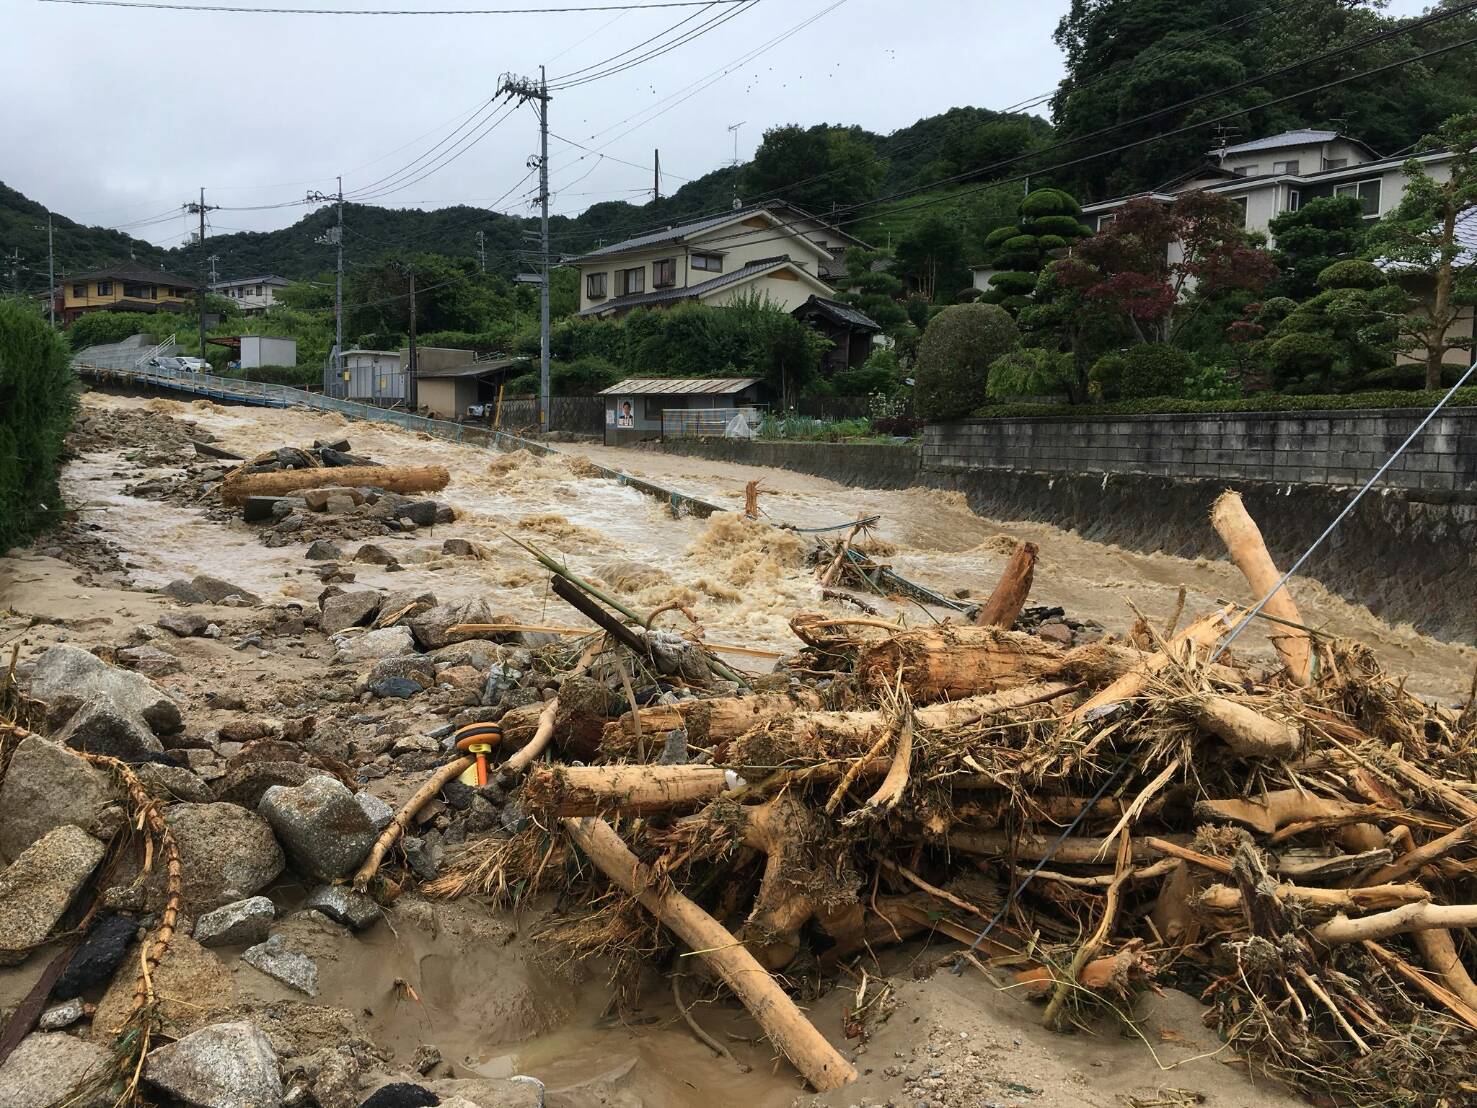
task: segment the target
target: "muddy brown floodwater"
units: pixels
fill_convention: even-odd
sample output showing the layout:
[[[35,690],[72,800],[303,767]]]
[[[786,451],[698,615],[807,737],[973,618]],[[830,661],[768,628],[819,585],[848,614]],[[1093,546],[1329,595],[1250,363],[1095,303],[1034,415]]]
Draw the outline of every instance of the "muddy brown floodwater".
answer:
[[[348,435],[357,451],[389,463],[446,465],[453,477],[441,499],[459,509],[459,522],[435,533],[468,536],[488,546],[490,557],[469,567],[465,560],[414,567],[442,597],[488,593],[499,611],[553,623],[569,622],[569,610],[547,594],[545,573],[501,534],[507,530],[558,552],[579,572],[606,581],[646,607],[677,599],[696,608],[713,640],[789,651],[796,643],[787,622],[800,609],[833,610],[804,566],[805,544],[793,534],[727,517],[673,519],[664,505],[632,488],[582,476],[579,457],[637,474],[716,503],[740,507],[746,481],[762,479],[761,508],[773,522],[816,527],[878,512],[876,536],[897,549],[887,559],[899,572],[948,594],[960,587],[987,594],[1018,538],[1041,547],[1031,602],[1056,607],[1121,635],[1134,621],[1132,605],[1157,624],[1170,617],[1181,585],[1187,589],[1186,613],[1209,611],[1220,600],[1252,602],[1243,578],[1229,562],[1123,550],[1046,524],[989,520],[971,513],[961,494],[927,489],[892,491],[860,489],[786,471],[583,444],[562,446],[559,458],[504,455],[326,414],[89,395],[90,404],[152,410],[190,419],[219,437],[222,446],[245,455],[284,444]],[[187,571],[217,574],[271,594],[295,595],[303,564],[297,548],[263,549],[245,525],[201,528],[193,510],[125,496],[122,479],[109,476],[116,458],[92,456],[68,468],[65,488],[71,501],[103,509],[97,521],[126,552],[137,585],[158,585]],[[1434,640],[1405,625],[1392,625],[1308,579],[1294,578],[1291,588],[1306,622],[1329,633],[1357,638],[1375,647],[1383,665],[1423,694],[1454,700],[1469,689],[1477,654],[1471,645]],[[416,577],[363,566],[359,581],[377,587],[407,587]],[[1260,623],[1238,639],[1239,651],[1270,658],[1272,650]],[[930,618],[913,607],[910,620]]]
[[[1226,562],[1128,552],[1048,526],[981,519],[957,495],[928,490],[874,491],[781,471],[596,446],[565,445],[559,457],[493,453],[331,415],[89,393],[83,402],[93,411],[132,411],[191,422],[238,455],[347,436],[355,452],[389,464],[444,464],[452,482],[437,498],[457,510],[454,524],[376,540],[401,558],[402,571],[355,562],[356,588],[428,589],[443,601],[480,595],[496,611],[530,623],[577,624],[577,616],[547,590],[547,575],[508,535],[532,540],[645,610],[675,600],[692,607],[713,643],[794,651],[789,619],[800,611],[848,612],[824,598],[806,563],[807,538],[732,514],[674,518],[663,503],[618,483],[590,477],[582,458],[638,474],[709,501],[740,508],[746,481],[762,479],[761,506],[769,521],[813,528],[880,513],[875,537],[898,572],[944,592],[988,592],[1018,538],[1041,547],[1032,599],[1121,634],[1134,622],[1132,604],[1157,623],[1168,617],[1184,585],[1189,615],[1250,597],[1239,574]],[[459,1074],[491,1078],[537,1073],[556,1093],[549,1104],[665,1108],[787,1108],[804,1092],[792,1070],[775,1058],[741,1008],[698,1001],[694,1015],[750,1069],[713,1056],[685,1030],[662,979],[652,976],[638,1016],[625,1022],[604,1015],[610,994],[599,976],[572,982],[534,959],[517,919],[496,919],[475,903],[400,905],[355,945],[305,932],[297,938],[322,967],[320,1002],[360,1014],[367,1033],[403,1065],[420,1043],[436,1043]],[[887,1103],[910,1106],[1171,1104],[1270,1106],[1297,1103],[1248,1082],[1198,1020],[1199,1005],[1178,993],[1147,999],[1134,1032],[1062,1037],[1039,1029],[1040,1011],[971,971],[961,978],[937,969],[943,950],[920,943],[886,955],[882,968],[893,975],[897,1007],[866,1045],[841,1042],[862,1071],[860,1083],[814,1101],[834,1108]],[[172,473],[169,456],[114,445],[71,462],[63,486],[85,532],[117,548],[124,572],[96,574],[29,550],[0,559],[0,620],[29,657],[56,641],[115,644],[173,607],[153,590],[177,578],[210,573],[259,593],[266,604],[315,599],[322,587],[300,544],[270,548],[241,520],[209,520],[202,509],[129,496],[124,486]],[[225,641],[192,638],[170,643],[186,672],[162,682],[190,705],[191,730],[207,734],[226,717],[210,708],[212,695],[233,692],[278,711],[329,669],[317,649],[242,651]],[[1452,699],[1466,691],[1477,651],[1389,624],[1301,579],[1292,588],[1308,623],[1374,645],[1383,663],[1422,693]],[[845,981],[809,1007],[818,1028],[839,1041],[843,1003],[860,982]],[[233,971],[238,1001],[266,1005],[291,996],[239,963]],[[36,968],[0,971],[0,1005],[10,1006],[31,986]],[[444,537],[470,538],[484,549],[479,559],[441,555]],[[398,804],[420,779],[375,781],[384,799]],[[1237,648],[1270,658],[1270,645],[1257,628]],[[931,618],[919,608],[876,602],[914,622]],[[734,654],[735,666],[758,670],[764,663]],[[418,996],[407,1000],[400,983],[414,981]]]

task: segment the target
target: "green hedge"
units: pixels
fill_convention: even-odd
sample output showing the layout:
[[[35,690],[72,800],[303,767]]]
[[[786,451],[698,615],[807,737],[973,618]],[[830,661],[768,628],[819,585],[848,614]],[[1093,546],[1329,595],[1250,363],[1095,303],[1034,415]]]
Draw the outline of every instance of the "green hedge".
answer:
[[[225,371],[222,376],[251,381],[284,385],[297,388],[317,388],[322,386],[323,372],[321,367],[310,365],[283,366],[278,364]]]
[[[76,409],[75,380],[70,368],[67,344],[30,306],[0,300],[0,554],[28,540],[57,518],[63,506],[58,481],[58,461]]]
[[[1446,390],[1382,391],[1323,395],[1293,395],[1268,392],[1236,399],[1203,401],[1166,397],[1119,401],[1093,405],[994,404],[978,407],[973,414],[979,418],[1047,417],[1081,421],[1124,415],[1286,412],[1363,409],[1432,408],[1445,394]],[[1477,385],[1459,389],[1448,406],[1477,406]]]

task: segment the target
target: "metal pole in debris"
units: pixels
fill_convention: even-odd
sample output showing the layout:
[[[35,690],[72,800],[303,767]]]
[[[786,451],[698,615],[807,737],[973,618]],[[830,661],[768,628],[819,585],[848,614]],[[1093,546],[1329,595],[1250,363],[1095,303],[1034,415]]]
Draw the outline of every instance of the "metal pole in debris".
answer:
[[[198,297],[199,311],[199,356],[203,361],[205,357],[206,329],[205,317],[208,282],[205,263],[206,249],[204,245],[205,237],[205,216],[206,212],[203,187],[201,187],[198,207],[199,219],[199,249],[202,260],[201,271],[201,286]]]

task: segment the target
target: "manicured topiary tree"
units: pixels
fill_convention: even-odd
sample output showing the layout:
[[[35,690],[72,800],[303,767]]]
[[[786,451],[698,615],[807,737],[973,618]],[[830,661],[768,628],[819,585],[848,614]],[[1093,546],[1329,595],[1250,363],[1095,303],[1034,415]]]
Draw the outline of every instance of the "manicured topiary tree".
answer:
[[[920,341],[915,368],[915,405],[918,417],[930,421],[951,420],[967,415],[987,400],[989,365],[1016,345],[1020,336],[1015,323],[1003,308],[994,304],[972,303],[946,307],[930,321]]]
[[[1056,252],[1067,248],[1073,240],[1090,236],[1091,230],[1080,222],[1081,208],[1071,195],[1059,189],[1043,188],[1029,193],[1020,203],[1018,223],[991,232],[984,241],[985,265],[998,270],[989,280],[989,288],[981,298],[984,302],[998,304],[1014,315],[1030,303],[1041,270]]]
[[[1369,262],[1352,259],[1334,263],[1318,274],[1317,285],[1323,291],[1292,309],[1269,330],[1263,344],[1270,357],[1277,386],[1287,391],[1343,391],[1356,386],[1368,372],[1393,365],[1400,338],[1400,321],[1408,299],[1403,291],[1391,282],[1380,268]]]
[[[1166,343],[1144,343],[1134,345],[1124,352],[1122,371],[1118,387],[1119,394],[1124,400],[1161,396],[1176,396],[1182,391],[1187,377],[1194,371],[1194,362],[1187,353]]]

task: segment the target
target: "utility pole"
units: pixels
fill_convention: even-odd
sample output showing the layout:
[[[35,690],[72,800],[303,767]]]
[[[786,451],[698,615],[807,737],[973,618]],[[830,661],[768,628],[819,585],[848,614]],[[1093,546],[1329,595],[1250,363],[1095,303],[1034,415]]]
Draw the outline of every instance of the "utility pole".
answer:
[[[209,276],[210,278],[210,284],[212,289],[218,282],[217,262],[220,260],[218,255],[210,254],[207,260],[210,268]]]
[[[199,357],[204,361],[206,354],[206,300],[208,287],[205,239],[205,219],[207,211],[214,210],[220,206],[205,204],[204,190],[201,186],[198,203],[191,203],[186,206],[187,211],[199,216],[198,242],[201,260],[200,273],[200,286],[198,293],[199,315],[198,319]]]
[[[416,270],[411,266],[409,275],[410,283],[409,333],[408,354],[407,385],[410,412],[415,413],[418,409],[417,355],[416,336]]]
[[[486,273],[485,232],[480,230],[476,232],[477,248],[477,252],[479,263],[479,268],[482,273]]]
[[[10,273],[13,295],[18,298],[20,294],[19,279],[21,269],[20,262],[20,252],[18,247],[13,249],[10,260]]]
[[[540,285],[540,427],[543,432],[550,431],[550,277],[548,157],[548,107],[550,99],[546,81],[545,68],[541,65],[538,83],[504,74],[499,86],[498,95],[506,94],[524,101],[537,100],[540,129],[540,153],[537,158],[539,178],[541,280]]]
[[[55,328],[55,306],[56,294],[54,256],[53,215],[48,211],[46,224],[48,247],[48,316],[51,326]]]
[[[734,171],[732,207],[736,210],[742,206],[739,195],[739,172],[740,160],[738,154],[738,131],[744,124],[744,120],[728,125],[727,129],[733,136],[733,156],[731,164]]]
[[[343,273],[343,199],[342,176],[337,177],[337,193],[332,195],[319,192],[310,192],[306,199],[311,202],[335,201],[337,205],[337,226],[320,236],[315,241],[321,244],[332,244],[336,246],[335,311],[335,343],[333,353],[333,368],[336,378],[342,367],[343,344],[342,295]]]
[[[660,200],[660,158],[659,149],[654,149],[654,170],[653,201]]]

